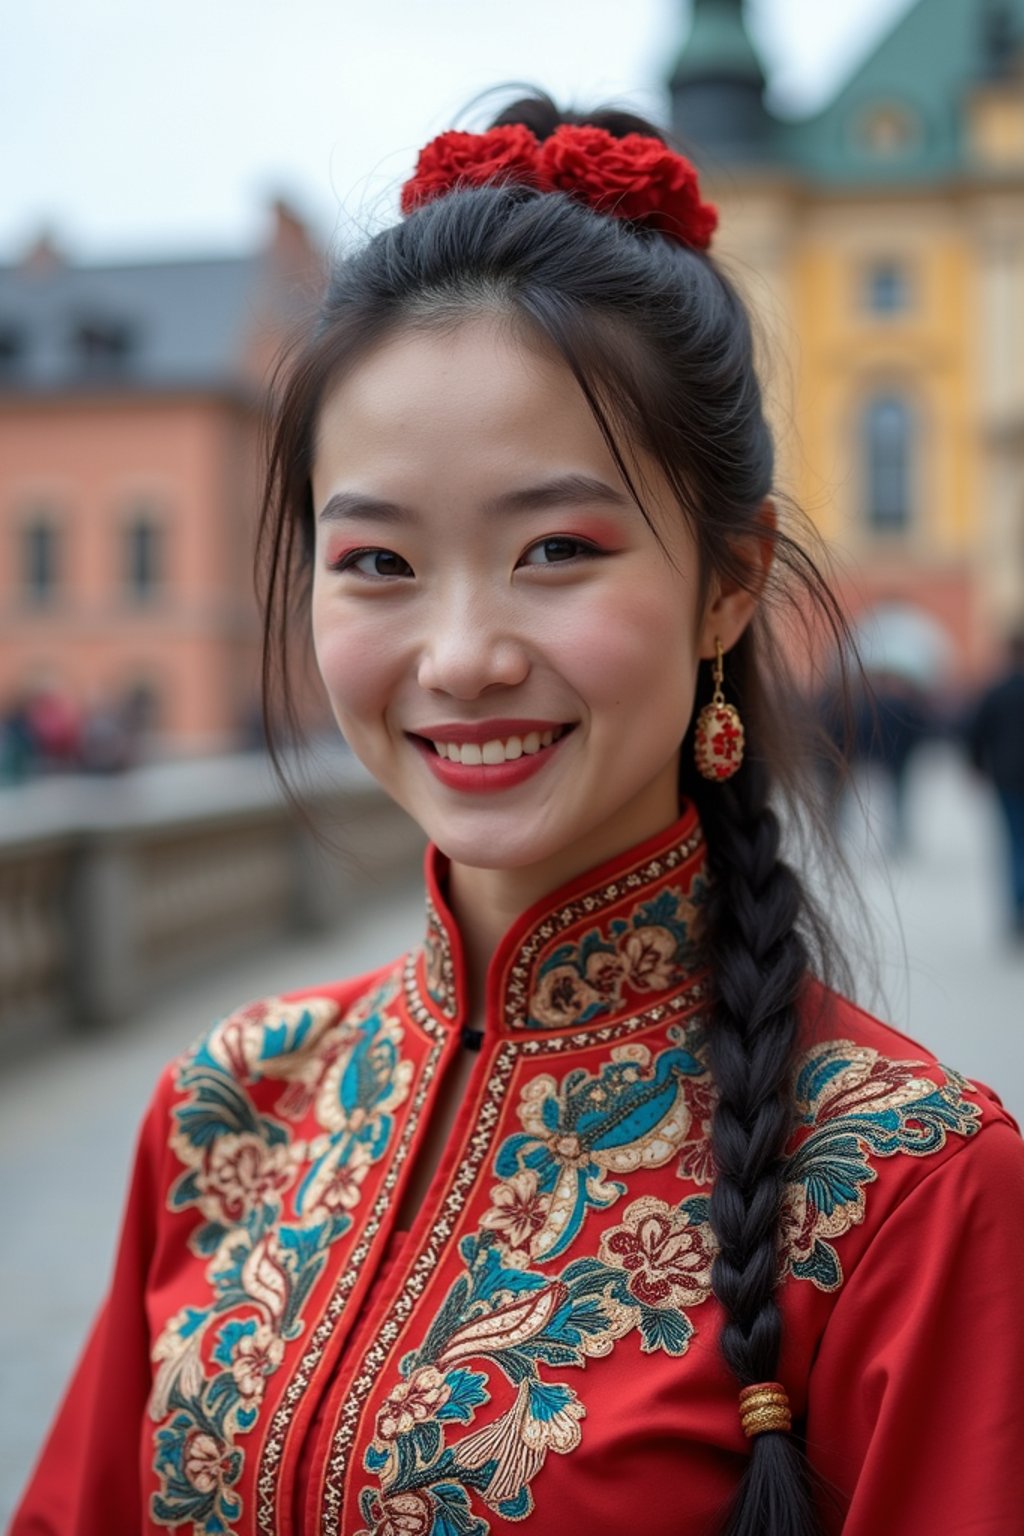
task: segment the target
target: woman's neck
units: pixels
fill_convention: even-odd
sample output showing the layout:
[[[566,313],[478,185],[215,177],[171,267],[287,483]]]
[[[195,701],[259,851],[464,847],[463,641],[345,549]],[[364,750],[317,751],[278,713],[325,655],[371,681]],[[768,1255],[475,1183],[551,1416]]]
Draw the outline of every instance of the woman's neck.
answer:
[[[449,876],[448,900],[461,936],[470,1011],[481,1023],[485,1005],[487,972],[491,958],[503,936],[520,915],[548,892],[537,885],[535,870],[492,870],[452,864]]]

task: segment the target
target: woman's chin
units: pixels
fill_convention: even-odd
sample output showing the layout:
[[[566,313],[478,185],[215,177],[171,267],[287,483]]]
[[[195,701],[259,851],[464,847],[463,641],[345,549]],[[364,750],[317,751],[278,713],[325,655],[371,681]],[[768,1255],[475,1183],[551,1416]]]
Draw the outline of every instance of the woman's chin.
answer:
[[[568,843],[564,817],[558,818],[556,824],[548,817],[540,816],[530,820],[521,809],[518,814],[491,814],[484,816],[422,818],[420,824],[427,836],[452,863],[475,869],[518,871],[555,862]]]
[[[451,863],[474,869],[501,871],[521,870],[545,864],[557,857],[562,845],[559,839],[534,839],[512,836],[506,839],[496,838],[489,842],[482,842],[478,837],[454,835],[449,836],[442,834],[431,839]]]

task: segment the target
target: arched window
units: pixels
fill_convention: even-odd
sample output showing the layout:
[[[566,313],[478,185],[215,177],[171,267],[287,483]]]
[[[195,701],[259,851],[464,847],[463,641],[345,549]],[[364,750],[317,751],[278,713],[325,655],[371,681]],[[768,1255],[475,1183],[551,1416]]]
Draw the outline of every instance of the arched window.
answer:
[[[911,523],[912,460],[913,454],[913,415],[907,401],[899,395],[889,393],[871,398],[866,405],[864,416],[865,477],[867,500],[867,521],[873,530],[884,533],[904,532]]]

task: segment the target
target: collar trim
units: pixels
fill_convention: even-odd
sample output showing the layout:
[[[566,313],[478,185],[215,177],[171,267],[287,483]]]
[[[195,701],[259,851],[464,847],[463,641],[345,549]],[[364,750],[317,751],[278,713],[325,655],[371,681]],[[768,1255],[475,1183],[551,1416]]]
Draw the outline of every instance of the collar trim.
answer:
[[[687,804],[679,820],[661,833],[560,888],[517,919],[497,947],[487,975],[487,1028],[519,1035],[581,1030],[647,1012],[686,986],[702,967],[701,934],[707,882],[704,838],[694,808]],[[465,1003],[464,966],[458,929],[443,895],[448,860],[433,846],[427,850],[427,931],[409,974],[424,1008],[453,1027],[461,1021]]]

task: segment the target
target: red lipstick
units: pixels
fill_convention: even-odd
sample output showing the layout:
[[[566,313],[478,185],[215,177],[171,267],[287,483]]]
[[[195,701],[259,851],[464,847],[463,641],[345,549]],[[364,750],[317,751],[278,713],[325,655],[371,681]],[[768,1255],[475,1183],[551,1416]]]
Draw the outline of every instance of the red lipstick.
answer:
[[[447,788],[467,793],[491,793],[513,788],[543,771],[573,731],[556,722],[522,721],[492,722],[483,727],[449,726],[432,728],[430,739],[410,734],[409,738],[436,779]],[[431,740],[483,743],[487,741],[560,728],[564,732],[549,747],[541,747],[537,752],[498,764],[462,764],[440,756],[431,745]]]

